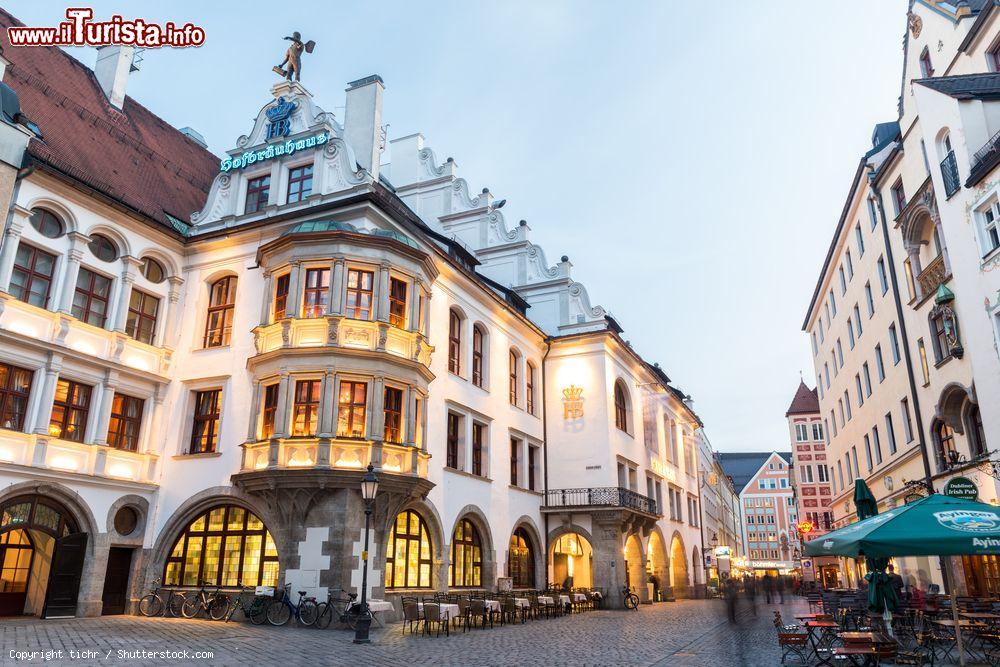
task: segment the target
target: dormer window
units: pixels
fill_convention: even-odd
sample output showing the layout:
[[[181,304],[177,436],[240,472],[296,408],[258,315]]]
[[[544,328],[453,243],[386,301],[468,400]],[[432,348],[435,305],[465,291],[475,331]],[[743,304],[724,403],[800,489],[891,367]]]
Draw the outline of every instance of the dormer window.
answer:
[[[926,46],[920,55],[919,62],[921,73],[924,78],[929,78],[933,76],[934,72],[931,62],[928,48]]]

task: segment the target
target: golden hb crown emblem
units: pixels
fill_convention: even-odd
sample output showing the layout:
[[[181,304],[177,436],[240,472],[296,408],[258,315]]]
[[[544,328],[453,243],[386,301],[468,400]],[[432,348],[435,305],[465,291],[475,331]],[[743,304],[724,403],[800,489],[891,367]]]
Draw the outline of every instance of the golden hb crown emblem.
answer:
[[[570,386],[563,389],[564,419],[578,419],[583,417],[583,401],[582,397],[583,389],[571,384]]]

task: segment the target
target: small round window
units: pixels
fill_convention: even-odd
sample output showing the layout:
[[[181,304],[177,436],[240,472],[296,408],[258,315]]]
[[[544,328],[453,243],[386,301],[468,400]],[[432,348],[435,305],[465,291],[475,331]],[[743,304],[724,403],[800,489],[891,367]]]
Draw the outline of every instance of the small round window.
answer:
[[[126,536],[130,535],[136,530],[139,520],[139,516],[136,510],[128,506],[126,506],[119,509],[115,515],[114,520],[114,526],[116,531],[119,535]]]
[[[118,258],[118,250],[114,243],[107,237],[99,234],[95,234],[91,236],[91,240],[88,247],[95,257],[106,262],[112,262]]]
[[[149,257],[147,257],[142,260],[142,265],[141,270],[144,277],[151,282],[156,283],[161,283],[165,277],[165,272],[163,267],[159,262]]]
[[[49,238],[56,238],[61,237],[64,233],[64,227],[62,222],[56,215],[45,209],[34,209],[29,219],[31,225],[41,234]]]

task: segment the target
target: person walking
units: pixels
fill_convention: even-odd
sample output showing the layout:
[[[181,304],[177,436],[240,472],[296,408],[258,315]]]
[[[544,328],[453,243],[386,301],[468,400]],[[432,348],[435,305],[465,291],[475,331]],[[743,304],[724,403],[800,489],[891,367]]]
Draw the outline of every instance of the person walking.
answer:
[[[766,604],[770,605],[772,602],[772,597],[774,589],[774,578],[768,573],[766,573],[762,580]]]
[[[725,599],[728,615],[730,622],[735,623],[736,619],[737,587],[737,582],[735,578],[727,577],[723,581],[723,592]]]
[[[745,578],[744,587],[745,595],[750,605],[750,609],[755,617],[757,616],[756,599],[756,581],[754,575],[749,575]]]

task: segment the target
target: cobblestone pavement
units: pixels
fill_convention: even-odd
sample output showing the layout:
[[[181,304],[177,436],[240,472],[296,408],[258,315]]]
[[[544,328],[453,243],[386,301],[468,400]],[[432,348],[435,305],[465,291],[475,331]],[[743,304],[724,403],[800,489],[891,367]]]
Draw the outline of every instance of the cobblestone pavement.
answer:
[[[0,665],[56,664],[89,665],[175,665],[188,664],[223,665],[378,665],[408,667],[422,665],[477,666],[543,664],[547,667],[573,667],[623,665],[678,666],[775,667],[780,664],[770,611],[779,608],[787,621],[807,608],[800,599],[786,605],[757,604],[758,615],[754,617],[743,600],[736,624],[729,623],[721,600],[680,601],[641,607],[639,611],[594,611],[565,617],[455,634],[440,638],[403,635],[399,623],[373,632],[373,645],[354,646],[351,633],[342,630],[260,627],[242,623],[225,624],[202,620],[152,619],[125,616],[66,620],[0,619]],[[119,651],[175,651],[171,657],[120,655]],[[10,652],[40,652],[32,656],[15,656]],[[194,652],[211,652],[211,657],[198,658]]]

